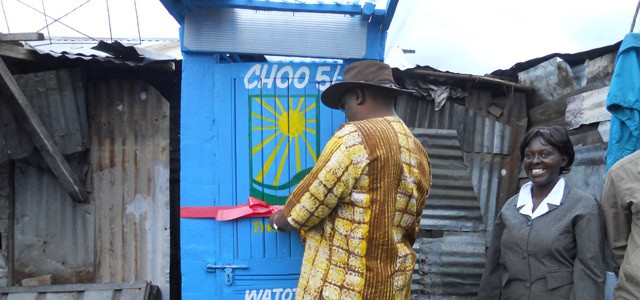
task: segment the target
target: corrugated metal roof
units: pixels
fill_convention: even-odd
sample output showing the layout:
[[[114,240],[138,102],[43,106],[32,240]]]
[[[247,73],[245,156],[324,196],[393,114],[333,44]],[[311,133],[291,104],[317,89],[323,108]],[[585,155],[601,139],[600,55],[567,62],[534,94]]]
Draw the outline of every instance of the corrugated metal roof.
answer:
[[[167,300],[169,295],[170,241],[169,176],[169,104],[156,89],[142,82],[121,79],[93,81],[88,84],[89,118],[91,122],[91,163],[93,174],[93,202],[96,206],[96,281],[101,282],[120,282],[134,280],[150,280],[158,285]]]
[[[125,64],[131,66],[143,65],[182,59],[179,40],[177,39],[147,39],[143,40],[131,39],[120,39],[110,42],[81,38],[66,38],[60,37],[39,41],[29,41],[25,42],[27,48],[33,49],[40,54],[48,57],[84,61],[97,61],[118,64]]]
[[[0,287],[0,300],[10,300],[14,299],[27,300],[52,300],[56,299],[93,300],[110,300],[114,299],[129,300],[139,300],[154,299],[154,292],[156,291],[150,283],[145,281],[134,281],[136,282],[122,283],[96,284],[80,284],[60,285],[25,287]]]
[[[497,70],[491,73],[493,75],[503,77],[517,78],[518,73],[538,65],[552,58],[556,57],[560,58],[572,66],[582,64],[587,60],[589,60],[600,57],[607,54],[617,52],[622,42],[620,41],[611,45],[610,45],[592,49],[585,51],[571,54],[565,53],[555,53],[546,55],[542,57],[536,58],[523,62],[517,63],[507,70]]]
[[[88,146],[88,127],[87,123],[83,72],[79,70],[59,70],[55,71],[14,76],[21,89],[60,150],[65,155],[85,150]],[[33,150],[34,146],[29,136],[16,119],[6,101],[1,101],[0,107],[0,161],[23,158],[29,156]]]
[[[228,1],[228,4],[221,0],[219,4],[233,6],[241,8],[268,8],[285,7],[289,9],[305,5],[316,5],[328,9],[332,7],[336,7],[355,6],[359,7],[365,3],[370,3],[374,4],[376,9],[386,9],[389,0],[369,0],[365,1],[361,0],[252,0],[250,1],[245,1],[241,2],[235,1]]]
[[[475,231],[483,229],[482,216],[479,203],[473,189],[469,169],[464,163],[456,130],[413,129],[413,133],[424,145],[430,157],[432,174],[432,183],[430,193],[421,220],[421,228],[430,230]]]

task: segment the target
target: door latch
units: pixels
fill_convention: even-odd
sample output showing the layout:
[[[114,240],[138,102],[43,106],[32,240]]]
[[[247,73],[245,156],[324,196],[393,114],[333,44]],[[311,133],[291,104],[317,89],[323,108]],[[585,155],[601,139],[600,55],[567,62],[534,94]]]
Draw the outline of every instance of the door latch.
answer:
[[[235,269],[248,269],[248,266],[244,265],[218,265],[211,263],[210,263],[206,265],[206,271],[211,273],[215,273],[217,269],[224,270],[225,274],[225,281],[226,285],[230,285],[233,284],[234,278],[234,273],[233,273]]]

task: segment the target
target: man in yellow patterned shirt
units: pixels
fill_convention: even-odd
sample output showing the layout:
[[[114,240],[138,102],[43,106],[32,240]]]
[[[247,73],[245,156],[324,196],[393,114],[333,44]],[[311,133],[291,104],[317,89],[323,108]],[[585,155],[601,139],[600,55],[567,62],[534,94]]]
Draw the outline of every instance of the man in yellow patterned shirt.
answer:
[[[343,110],[349,122],[342,125],[329,141],[311,172],[300,182],[289,197],[284,208],[270,217],[270,224],[278,231],[305,231],[306,238],[303,262],[295,299],[410,299],[411,279],[417,256],[412,249],[431,182],[431,173],[428,156],[424,148],[395,113],[394,100],[401,93],[409,91],[398,88],[393,79],[391,68],[384,63],[373,61],[359,61],[345,68],[344,81],[332,85],[321,94],[322,102],[330,108]]]

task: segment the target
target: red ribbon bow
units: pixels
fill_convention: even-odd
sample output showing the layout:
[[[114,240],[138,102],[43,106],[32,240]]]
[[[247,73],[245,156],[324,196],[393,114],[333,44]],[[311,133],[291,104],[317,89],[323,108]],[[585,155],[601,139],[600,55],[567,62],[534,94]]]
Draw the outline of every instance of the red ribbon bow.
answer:
[[[280,205],[276,205],[272,206],[262,200],[257,199],[253,197],[248,197],[248,204],[243,204],[235,206],[211,206],[181,207],[180,212],[180,218],[212,218],[218,221],[227,221],[241,218],[260,217],[266,217],[270,216],[284,207]]]

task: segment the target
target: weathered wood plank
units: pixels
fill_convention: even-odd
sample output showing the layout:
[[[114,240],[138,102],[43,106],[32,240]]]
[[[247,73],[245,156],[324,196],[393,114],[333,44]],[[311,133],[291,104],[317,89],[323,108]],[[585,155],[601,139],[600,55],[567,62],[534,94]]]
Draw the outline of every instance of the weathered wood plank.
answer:
[[[531,126],[536,126],[553,121],[558,119],[562,119],[564,123],[565,112],[567,107],[568,100],[567,97],[563,97],[556,101],[550,101],[545,103],[530,110],[529,111],[529,121]]]
[[[26,60],[38,60],[38,54],[34,50],[30,50],[20,46],[13,45],[8,43],[0,42],[0,56],[4,56],[14,58]]]
[[[41,121],[33,108],[24,95],[2,59],[0,59],[0,76],[3,78],[0,81],[0,87],[6,95],[16,114],[20,118],[23,125],[30,135],[34,143],[51,169],[67,192],[75,201],[82,202],[87,201],[87,193],[65,159]]]
[[[46,293],[51,292],[55,293],[68,292],[101,291],[126,290],[139,290],[144,291],[149,289],[149,282],[145,281],[131,281],[133,282],[121,283],[111,283],[89,284],[72,284],[58,285],[42,286],[26,287],[20,286],[4,287],[0,287],[0,294],[12,294],[35,293]]]
[[[35,32],[32,32],[28,33],[0,33],[0,41],[35,41],[44,40],[44,34],[42,33]]]

